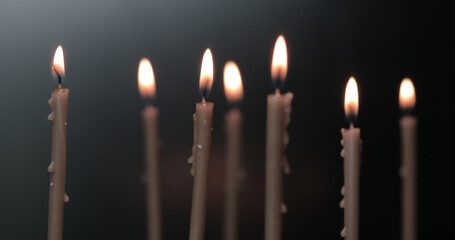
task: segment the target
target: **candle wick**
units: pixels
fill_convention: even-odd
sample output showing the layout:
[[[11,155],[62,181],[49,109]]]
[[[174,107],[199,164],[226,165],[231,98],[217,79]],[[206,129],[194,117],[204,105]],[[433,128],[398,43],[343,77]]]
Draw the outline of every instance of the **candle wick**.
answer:
[[[276,96],[280,96],[281,94],[280,93],[280,89],[277,87],[275,90],[275,94]]]
[[[202,98],[202,102],[205,106],[206,103],[206,100],[204,95]]]
[[[52,67],[52,69],[56,74],[58,79],[59,87],[60,89],[61,87],[61,76],[55,68],[56,67]]]
[[[209,81],[210,80],[206,79],[203,84],[202,89],[201,87],[201,91],[202,95],[201,93],[203,99],[203,103],[205,103],[205,99],[208,94],[208,89],[209,91],[208,87],[209,85]]]

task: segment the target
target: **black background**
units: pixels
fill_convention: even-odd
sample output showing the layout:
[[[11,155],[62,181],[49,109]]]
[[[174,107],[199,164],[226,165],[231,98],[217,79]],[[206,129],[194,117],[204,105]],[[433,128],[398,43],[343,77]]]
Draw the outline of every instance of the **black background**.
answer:
[[[141,176],[144,170],[140,112],[144,106],[137,89],[137,67],[141,57],[149,57],[153,65],[157,84],[157,104],[160,109],[160,134],[164,143],[161,161],[164,239],[188,239],[193,177],[189,173],[190,165],[185,163],[191,152],[195,102],[199,101],[198,80],[202,55],[206,47],[212,48],[215,64],[215,80],[209,100],[215,102],[212,156],[210,172],[206,239],[221,239],[222,233],[225,152],[224,148],[223,117],[229,106],[223,93],[222,72],[225,61],[235,60],[242,74],[245,94],[242,109],[244,113],[244,165],[247,176],[241,195],[240,239],[263,239],[264,197],[264,160],[266,95],[273,91],[270,80],[271,53],[277,36],[282,33],[287,41],[289,60],[288,76],[284,90],[295,93],[287,154],[292,169],[290,175],[284,177],[284,200],[289,208],[283,219],[283,239],[340,239],[339,233],[343,225],[343,211],[338,207],[343,179],[340,139],[340,128],[346,126],[343,109],[344,89],[349,76],[354,75],[358,82],[360,98],[358,123],[364,143],[360,195],[360,238],[365,239],[400,239],[400,202],[398,108],[398,88],[403,77],[412,77],[416,88],[417,102],[416,113],[419,119],[419,239],[451,238],[454,221],[449,193],[453,191],[454,158],[449,153],[453,145],[449,115],[453,112],[449,84],[452,80],[451,40],[448,34],[454,27],[448,23],[448,7],[431,2],[401,1],[217,1],[17,1],[0,2],[0,240],[46,239],[49,177],[46,170],[50,157],[51,123],[46,119],[50,110],[47,101],[56,85],[51,76],[50,65],[56,45],[62,44],[65,52],[67,77],[64,86],[70,88],[67,173],[67,191],[71,200],[65,206],[64,239],[145,239],[145,196]]]

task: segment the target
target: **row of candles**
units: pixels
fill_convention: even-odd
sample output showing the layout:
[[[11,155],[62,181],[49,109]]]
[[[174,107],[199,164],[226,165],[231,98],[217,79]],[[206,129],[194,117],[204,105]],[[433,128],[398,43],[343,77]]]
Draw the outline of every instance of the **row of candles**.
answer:
[[[281,93],[280,89],[287,75],[287,51],[284,36],[279,36],[275,44],[272,60],[271,73],[275,91],[267,96],[266,142],[265,217],[265,231],[264,236],[266,240],[281,240],[282,214],[287,210],[283,202],[282,183],[283,173],[288,174],[290,169],[284,153],[289,140],[287,126],[290,122],[292,93]],[[189,237],[190,240],[203,240],[205,230],[207,191],[207,182],[210,162],[212,127],[213,103],[207,101],[206,96],[213,83],[213,56],[208,48],[203,55],[199,84],[203,101],[196,103],[196,111],[193,116],[194,124],[194,141],[191,157],[187,160],[192,165],[190,171],[194,178]],[[58,80],[58,88],[53,91],[49,104],[52,110],[48,117],[52,122],[52,138],[51,161],[49,166],[50,180],[48,232],[48,240],[61,240],[63,235],[63,206],[70,199],[65,192],[68,108],[69,89],[62,88],[62,78],[65,72],[63,49],[59,45],[54,56],[52,73]],[[341,155],[344,159],[344,185],[341,191],[343,198],[340,203],[340,207],[344,208],[344,218],[345,226],[341,231],[341,236],[349,240],[359,240],[359,182],[362,142],[359,129],[354,126],[355,120],[358,113],[358,91],[355,79],[351,77],[348,81],[345,93],[345,111],[349,129],[341,129],[342,137],[341,143],[342,147]],[[399,104],[405,115],[400,120],[402,152],[402,163],[400,173],[402,180],[402,224],[404,240],[416,240],[416,170],[417,162],[416,135],[417,119],[410,114],[415,105],[415,91],[411,80],[406,78],[402,82],[400,88]],[[158,108],[148,101],[142,113],[144,133],[146,196],[147,200],[147,218],[148,240],[161,240],[161,222],[159,149],[160,143],[159,137]],[[234,107],[226,115],[227,154],[226,175],[226,198],[224,240],[237,240],[237,185],[239,168],[242,121],[242,112]],[[224,67],[224,86],[227,99],[232,103],[240,101],[243,96],[242,78],[237,65],[230,60]],[[155,80],[152,66],[149,60],[145,58],[140,61],[138,73],[138,85],[141,96],[147,99],[153,98],[156,91]]]

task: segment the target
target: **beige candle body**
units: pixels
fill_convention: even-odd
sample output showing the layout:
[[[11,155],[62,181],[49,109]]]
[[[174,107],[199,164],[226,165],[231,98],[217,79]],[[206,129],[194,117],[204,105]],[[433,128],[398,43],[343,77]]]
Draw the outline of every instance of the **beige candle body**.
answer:
[[[291,103],[293,97],[293,93],[286,93],[285,95],[273,94],[268,95],[267,118],[266,153],[266,172],[265,207],[265,240],[280,240],[282,236],[282,226],[281,215],[285,210],[285,205],[283,204],[282,181],[282,168],[286,174],[290,171],[284,152],[285,148],[289,141],[288,132],[287,134],[286,128],[290,121]]]
[[[157,108],[150,105],[145,108],[142,113],[144,132],[144,139],[145,157],[146,161],[145,165],[146,169],[145,178],[147,201],[147,224],[148,240],[161,240],[161,215],[160,182],[159,159],[159,151],[160,143],[158,127],[158,120],[159,112]]]
[[[402,240],[417,240],[417,146],[416,148],[417,140],[417,118],[410,116],[406,116],[400,119],[401,141],[401,165],[400,174],[402,178]]]
[[[344,207],[344,214],[345,228],[341,231],[341,236],[348,240],[359,240],[359,182],[360,174],[361,154],[362,142],[360,136],[360,129],[355,128],[351,125],[349,129],[343,129],[341,130],[343,138],[342,141],[343,148],[341,155],[344,159],[344,188],[342,191],[344,198],[341,203],[341,207]]]
[[[225,207],[224,230],[224,240],[238,240],[238,195],[240,175],[241,145],[241,139],[242,117],[241,111],[238,109],[233,109],[225,115],[227,143],[226,150],[226,190]]]
[[[213,103],[207,102],[196,104],[196,112],[193,116],[194,124],[194,136],[193,155],[189,158],[188,162],[192,164],[191,172],[194,177],[193,191],[191,216],[189,240],[203,240],[205,231],[206,210],[207,194],[208,171],[210,159],[211,148],[212,126]]]
[[[52,97],[48,101],[52,111],[47,118],[52,121],[52,136],[51,159],[50,165],[48,167],[48,171],[50,174],[49,209],[48,224],[48,240],[61,240],[63,235],[64,202],[70,201],[65,192],[66,176],[66,162],[67,140],[68,105],[69,89],[58,88],[52,92]]]

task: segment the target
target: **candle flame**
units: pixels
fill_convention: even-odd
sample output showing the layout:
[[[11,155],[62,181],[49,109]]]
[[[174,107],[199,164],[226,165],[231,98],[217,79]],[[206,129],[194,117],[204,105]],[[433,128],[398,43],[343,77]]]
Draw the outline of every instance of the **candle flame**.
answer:
[[[199,87],[202,92],[203,97],[205,97],[205,93],[209,91],[211,88],[213,81],[213,59],[212,54],[209,48],[207,48],[204,54],[201,67],[200,78],[199,83]]]
[[[414,108],[416,101],[415,91],[414,86],[410,78],[406,78],[402,80],[400,87],[399,100],[399,104],[401,109],[410,109]]]
[[[346,116],[350,118],[354,118],[357,116],[358,112],[358,104],[359,106],[358,99],[358,90],[356,80],[352,77],[351,77],[348,82],[346,87],[345,98],[345,105],[344,103],[345,108],[345,112]]]
[[[58,45],[58,46],[55,52],[53,62],[52,71],[53,69],[52,74],[56,77],[60,78],[64,76],[65,74],[65,69],[64,58],[63,49],[61,45]]]
[[[141,96],[145,98],[150,98],[154,97],[156,91],[155,80],[154,74],[152,66],[150,62],[147,58],[142,58],[139,64],[138,71],[138,85]]]
[[[273,54],[272,60],[271,75],[273,80],[284,81],[286,77],[287,73],[287,52],[286,43],[284,38],[281,34],[276,41]]]
[[[234,103],[232,102],[237,102],[241,100],[243,96],[243,87],[241,75],[239,70],[238,67],[235,62],[231,61],[230,61],[225,64],[224,71],[224,86],[226,98],[227,98],[229,102]]]

